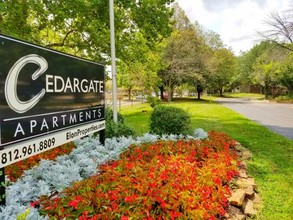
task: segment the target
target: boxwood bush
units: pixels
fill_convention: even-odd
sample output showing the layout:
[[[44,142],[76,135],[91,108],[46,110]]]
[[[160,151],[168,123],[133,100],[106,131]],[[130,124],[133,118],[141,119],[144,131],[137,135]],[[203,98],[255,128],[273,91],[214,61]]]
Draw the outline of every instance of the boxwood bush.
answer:
[[[162,135],[163,134],[186,134],[190,133],[191,124],[190,117],[188,113],[182,109],[175,107],[171,106],[157,105],[151,114],[150,119],[150,132],[156,134]]]
[[[123,116],[119,113],[117,113],[118,123],[115,123],[113,120],[113,113],[112,109],[108,108],[106,108],[106,127],[105,134],[106,138],[118,137],[123,136],[131,136],[135,134],[133,130],[128,127],[124,124],[124,120]]]

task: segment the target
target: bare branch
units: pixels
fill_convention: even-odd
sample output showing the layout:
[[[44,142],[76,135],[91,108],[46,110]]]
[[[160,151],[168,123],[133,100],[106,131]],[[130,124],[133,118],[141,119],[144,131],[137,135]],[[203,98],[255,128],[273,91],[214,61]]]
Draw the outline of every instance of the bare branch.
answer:
[[[267,20],[265,20],[265,24],[269,26],[271,28],[263,32],[258,32],[258,33],[261,37],[274,43],[282,47],[291,51],[293,51],[293,48],[288,45],[293,43],[293,9],[289,9],[291,10],[283,11],[281,15],[279,12],[272,12]]]
[[[275,44],[283,48],[293,52],[293,47],[291,47],[286,44],[278,42],[275,38],[274,40],[271,36],[268,36],[260,32],[257,32],[262,38]]]

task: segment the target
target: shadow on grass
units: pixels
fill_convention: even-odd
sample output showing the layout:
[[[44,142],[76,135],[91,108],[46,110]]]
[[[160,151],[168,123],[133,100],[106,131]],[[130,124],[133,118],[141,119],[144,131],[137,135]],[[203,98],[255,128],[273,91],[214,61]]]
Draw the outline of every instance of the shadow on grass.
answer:
[[[183,97],[181,98],[173,98],[172,102],[170,102],[171,104],[174,103],[186,102],[190,102],[197,103],[195,102],[202,103],[206,103],[211,101],[211,100],[205,97],[206,98],[198,99],[194,97]]]

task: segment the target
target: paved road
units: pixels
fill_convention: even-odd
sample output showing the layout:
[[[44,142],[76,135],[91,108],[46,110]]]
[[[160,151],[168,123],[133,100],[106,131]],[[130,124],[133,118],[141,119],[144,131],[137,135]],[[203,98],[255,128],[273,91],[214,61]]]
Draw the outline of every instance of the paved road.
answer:
[[[218,98],[216,101],[252,120],[257,122],[282,135],[288,138],[293,140],[293,104],[287,104],[271,103],[263,101],[258,101],[253,99],[245,98]]]
[[[117,108],[120,109],[124,107],[122,106],[130,106],[144,103],[146,102],[145,98],[144,100],[130,100],[132,101],[126,100],[117,100]],[[113,105],[112,100],[106,100],[106,106],[108,107],[112,107]]]

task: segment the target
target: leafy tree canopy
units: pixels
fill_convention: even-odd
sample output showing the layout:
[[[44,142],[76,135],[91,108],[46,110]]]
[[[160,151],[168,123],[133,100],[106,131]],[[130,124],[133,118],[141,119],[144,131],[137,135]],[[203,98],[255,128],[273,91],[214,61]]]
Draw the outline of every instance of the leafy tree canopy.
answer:
[[[1,33],[9,35],[25,40],[63,51],[95,60],[108,60],[110,52],[109,1],[101,0],[74,0],[68,1],[34,0],[3,0],[0,5],[0,29]],[[170,22],[172,11],[168,6],[174,0],[115,0],[115,28],[117,51],[117,57],[125,60],[128,56],[128,49],[136,40],[136,33],[140,33],[146,41],[147,46],[151,48],[159,41],[170,34],[172,30],[172,26]]]

